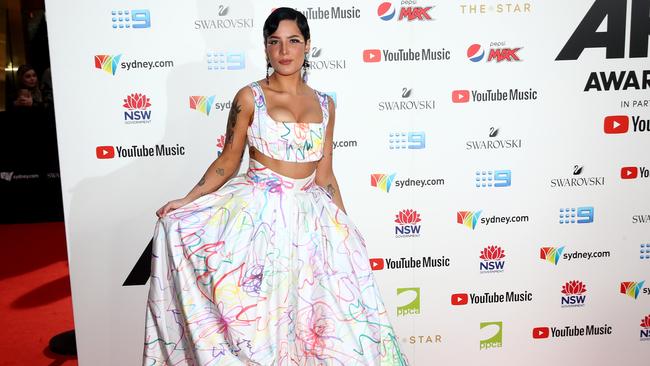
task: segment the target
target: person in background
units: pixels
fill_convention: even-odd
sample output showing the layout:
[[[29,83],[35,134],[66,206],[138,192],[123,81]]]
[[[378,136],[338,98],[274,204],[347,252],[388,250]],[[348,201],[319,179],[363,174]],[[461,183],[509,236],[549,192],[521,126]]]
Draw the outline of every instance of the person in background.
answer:
[[[17,72],[17,77],[18,85],[17,96],[13,104],[17,107],[44,107],[45,105],[39,84],[37,75],[35,69],[29,65],[21,65]]]
[[[43,99],[45,106],[53,106],[53,92],[52,83],[51,70],[48,66],[44,71],[41,78],[41,91]]]

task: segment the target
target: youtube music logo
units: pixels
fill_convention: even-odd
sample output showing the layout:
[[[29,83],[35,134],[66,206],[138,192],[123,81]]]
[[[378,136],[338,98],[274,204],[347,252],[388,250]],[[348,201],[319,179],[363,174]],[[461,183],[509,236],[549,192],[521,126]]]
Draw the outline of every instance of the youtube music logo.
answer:
[[[465,103],[469,102],[470,98],[470,94],[469,90],[455,90],[453,91],[452,92],[452,102],[455,103]]]
[[[642,167],[631,166],[626,167],[622,167],[620,175],[622,179],[629,179],[646,178],[650,178],[650,170],[646,167],[640,166]]]
[[[548,327],[537,327],[533,329],[532,334],[533,338],[536,339],[541,339],[548,338],[550,335],[550,328]]]
[[[615,115],[610,116],[606,116],[604,120],[604,132],[607,134],[621,134],[631,132],[650,132],[650,119],[643,119],[639,116]]]
[[[451,294],[451,304],[455,306],[463,305],[467,305],[469,301],[469,297],[467,293],[459,293],[455,294]]]
[[[627,133],[629,128],[629,116],[606,116],[604,122],[604,132],[608,134],[616,134]]]
[[[115,157],[115,150],[113,146],[97,146],[96,149],[96,157],[99,159],[111,159]]]
[[[376,270],[383,270],[384,268],[384,259],[380,258],[370,258],[370,264],[371,270],[375,271]]]
[[[638,168],[636,167],[623,167],[621,170],[621,178],[624,179],[634,179],[638,177]]]
[[[363,51],[363,61],[367,63],[381,62],[381,51],[378,49],[368,49]]]

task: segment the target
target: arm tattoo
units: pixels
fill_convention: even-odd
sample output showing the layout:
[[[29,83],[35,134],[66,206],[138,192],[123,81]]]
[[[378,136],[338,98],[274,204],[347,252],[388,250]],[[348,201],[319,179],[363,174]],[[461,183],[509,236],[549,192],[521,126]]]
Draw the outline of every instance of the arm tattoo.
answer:
[[[219,176],[224,176],[225,174],[225,172],[223,168],[218,168],[217,167],[216,172]]]
[[[332,184],[328,184],[326,188],[326,191],[333,197],[336,191]]]
[[[238,102],[236,97],[233,101],[232,106],[229,113],[228,118],[226,131],[225,144],[232,144],[233,137],[234,133],[234,128],[237,120],[237,116],[241,111],[241,107]]]
[[[201,186],[204,185],[204,184],[206,180],[204,175],[197,184],[197,186]]]

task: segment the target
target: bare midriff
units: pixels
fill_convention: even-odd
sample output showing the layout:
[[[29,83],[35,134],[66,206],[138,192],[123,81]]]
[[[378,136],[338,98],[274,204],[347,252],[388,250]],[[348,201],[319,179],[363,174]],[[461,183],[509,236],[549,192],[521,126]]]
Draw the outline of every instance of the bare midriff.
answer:
[[[295,179],[300,179],[308,177],[313,174],[317,167],[318,161],[308,162],[291,162],[283,161],[271,158],[265,155],[255,148],[250,146],[249,153],[250,158],[255,160],[277,173],[284,176]]]

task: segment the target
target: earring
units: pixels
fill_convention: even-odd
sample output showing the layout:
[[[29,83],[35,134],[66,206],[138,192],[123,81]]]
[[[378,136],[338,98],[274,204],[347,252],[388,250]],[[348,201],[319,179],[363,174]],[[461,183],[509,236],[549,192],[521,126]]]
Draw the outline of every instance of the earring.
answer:
[[[307,83],[308,79],[308,75],[307,75],[309,64],[308,58],[308,54],[306,52],[303,64],[303,82],[306,83]]]
[[[269,68],[271,68],[271,65],[269,61],[267,61],[266,72],[266,82],[268,86],[269,84]]]

